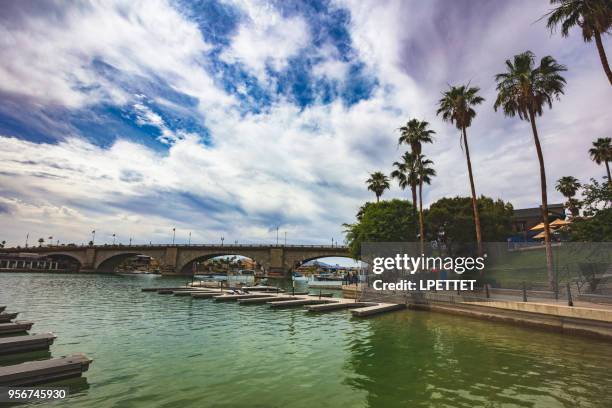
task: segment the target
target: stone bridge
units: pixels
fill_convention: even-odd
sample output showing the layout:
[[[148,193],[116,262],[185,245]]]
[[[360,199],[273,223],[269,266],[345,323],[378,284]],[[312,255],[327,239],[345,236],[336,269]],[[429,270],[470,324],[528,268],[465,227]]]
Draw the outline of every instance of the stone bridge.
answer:
[[[128,258],[138,255],[145,255],[159,260],[163,274],[192,275],[192,264],[223,255],[237,255],[247,257],[256,262],[265,272],[280,273],[286,274],[298,266],[308,261],[325,257],[350,257],[348,248],[343,246],[306,245],[156,245],[104,245],[100,246],[54,246],[19,248],[4,249],[3,252],[19,252],[36,253],[54,258],[68,257],[79,263],[81,272],[112,272],[122,262]]]

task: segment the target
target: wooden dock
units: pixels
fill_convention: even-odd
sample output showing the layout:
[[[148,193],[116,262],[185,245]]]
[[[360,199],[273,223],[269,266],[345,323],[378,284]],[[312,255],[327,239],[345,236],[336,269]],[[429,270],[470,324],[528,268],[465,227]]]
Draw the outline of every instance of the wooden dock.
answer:
[[[71,356],[40,361],[33,361],[5,367],[0,367],[0,386],[20,386],[33,385],[70,378],[81,376],[83,372],[87,371],[92,360],[83,354],[75,354]]]
[[[4,305],[0,305],[0,312],[3,312],[6,308],[6,306]]]
[[[242,299],[247,299],[264,298],[268,299],[275,296],[271,294],[256,293],[252,294],[228,294],[220,295],[213,297],[214,301],[218,302],[227,301],[236,301]]]
[[[182,290],[174,291],[173,294],[175,296],[190,296],[195,293],[214,293],[219,294],[219,291],[214,291],[207,289],[194,289],[190,290]]]
[[[25,321],[17,321],[9,323],[0,323],[0,335],[21,333],[29,331],[32,327],[34,323]]]
[[[309,305],[305,306],[305,309],[310,312],[323,312],[339,310],[346,309],[350,309],[368,307],[377,305],[377,303],[365,302],[338,302],[336,303],[330,303],[314,305]]]
[[[323,304],[333,302],[329,300],[310,298],[302,298],[294,300],[279,301],[273,302],[266,302],[272,308],[288,308],[292,307],[310,305]]]
[[[238,303],[241,305],[258,304],[263,304],[271,302],[291,300],[295,300],[299,298],[287,295],[286,295],[284,296],[272,296],[261,298],[238,299]]]
[[[48,350],[53,343],[56,337],[53,333],[41,333],[39,334],[24,336],[19,336],[0,338],[0,355],[19,353],[42,350]]]
[[[358,317],[364,317],[371,316],[377,314],[389,312],[403,309],[407,308],[405,304],[398,304],[380,303],[375,305],[357,309],[351,310],[352,315]]]
[[[210,299],[217,296],[221,296],[221,292],[216,291],[212,292],[213,291],[209,292],[205,292],[199,293],[192,292],[191,295],[192,298],[201,299]]]
[[[10,322],[15,318],[16,318],[19,313],[17,312],[13,313],[0,313],[0,323],[6,323]]]

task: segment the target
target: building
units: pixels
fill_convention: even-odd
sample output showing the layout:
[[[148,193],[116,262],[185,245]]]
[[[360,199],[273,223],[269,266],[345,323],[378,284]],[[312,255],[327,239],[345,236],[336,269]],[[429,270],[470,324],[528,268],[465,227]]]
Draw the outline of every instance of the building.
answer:
[[[531,236],[537,234],[529,230],[543,221],[542,218],[541,207],[515,209],[512,219],[512,226],[514,235],[512,239],[515,240],[528,240]],[[566,219],[565,208],[563,204],[548,204],[549,216],[549,221],[553,221],[556,219]]]

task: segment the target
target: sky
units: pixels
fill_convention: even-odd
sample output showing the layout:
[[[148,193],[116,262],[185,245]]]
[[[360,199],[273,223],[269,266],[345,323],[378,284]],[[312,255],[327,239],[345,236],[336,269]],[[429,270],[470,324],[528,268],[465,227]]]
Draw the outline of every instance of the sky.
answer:
[[[434,161],[437,176],[424,191],[425,206],[444,196],[470,195],[466,165],[457,129],[436,117],[436,103],[449,84],[479,86],[485,99],[468,133],[477,193],[511,202],[517,208],[538,206],[540,197],[537,159],[529,124],[493,111],[496,73],[505,71],[504,60],[529,49],[539,58],[549,54],[568,67],[565,95],[537,121],[547,167],[549,202],[562,202],[553,181],[570,174],[583,181],[604,175],[604,169],[590,161],[587,152],[593,139],[611,136],[612,94],[593,43],[584,43],[576,30],[567,38],[549,32],[540,18],[550,9],[547,1],[519,0],[398,1],[372,0],[304,1],[26,1],[8,0],[0,2],[0,239],[12,246],[51,236],[62,243],[86,243],[96,229],[96,243],[116,241],[124,243],[169,243],[176,228],[176,242],[208,242],[275,244],[278,227],[280,242],[291,244],[327,244],[344,241],[342,224],[352,222],[359,207],[373,196],[364,185],[369,173],[380,170],[388,174],[405,149],[397,146],[398,128],[412,118],[427,120],[436,134],[434,143],[424,147],[424,153]],[[407,198],[411,194],[395,185],[382,198]],[[612,39],[604,35],[605,50],[612,58]]]

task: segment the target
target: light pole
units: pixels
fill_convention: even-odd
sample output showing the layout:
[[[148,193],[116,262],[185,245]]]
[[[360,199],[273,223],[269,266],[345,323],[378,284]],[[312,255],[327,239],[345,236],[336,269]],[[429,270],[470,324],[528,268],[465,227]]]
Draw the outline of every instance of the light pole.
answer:
[[[276,244],[278,247],[279,241],[279,228],[277,225],[276,232]]]
[[[132,237],[130,237],[129,240],[129,246],[133,245],[132,244]]]
[[[95,235],[96,231],[94,230],[92,230],[92,245],[95,245]]]
[[[115,245],[115,241],[116,235],[115,233],[112,234],[113,240],[113,245]]]
[[[288,245],[287,244],[287,233],[285,230],[284,235],[284,246]]]
[[[175,243],[175,236],[176,228],[173,228],[172,230],[173,232],[172,245],[176,244]]]
[[[331,243],[332,248],[334,245],[334,239],[332,236]]]
[[[188,245],[191,245],[191,236],[192,234],[190,230],[189,234]]]
[[[225,237],[221,236],[221,246],[223,246],[224,238]]]
[[[29,233],[26,234],[25,246],[26,248],[28,247]]]

